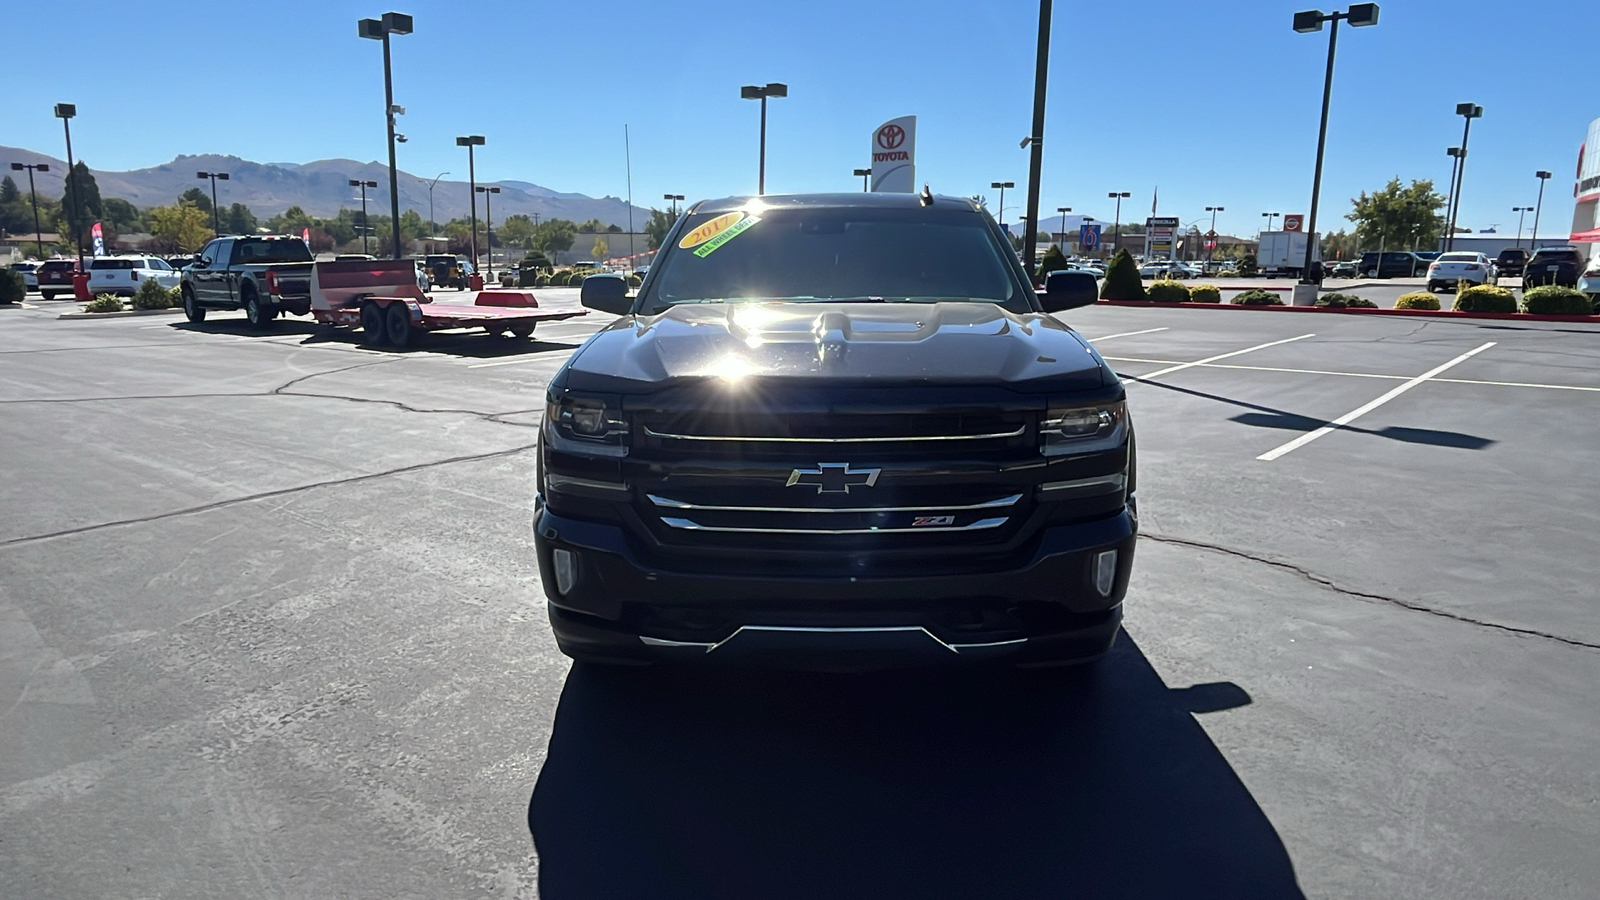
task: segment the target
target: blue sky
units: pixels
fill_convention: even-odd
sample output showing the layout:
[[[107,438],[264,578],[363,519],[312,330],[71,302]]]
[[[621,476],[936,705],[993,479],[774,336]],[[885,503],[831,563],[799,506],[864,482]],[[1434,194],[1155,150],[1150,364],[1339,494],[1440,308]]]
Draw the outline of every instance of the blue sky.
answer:
[[[80,1],[71,6],[13,3],[4,15],[9,90],[0,99],[0,143],[64,155],[53,102],[77,102],[74,149],[95,168],[123,169],[157,165],[180,153],[224,153],[264,162],[328,158],[383,159],[381,50],[356,36],[356,21],[392,8],[416,16],[416,34],[394,38],[396,102],[408,108],[399,165],[418,175],[467,172],[455,135],[482,133],[477,172],[483,180],[517,179],[596,196],[626,194],[623,124],[631,128],[634,202],[649,207],[668,191],[698,198],[755,190],[758,105],[738,98],[740,84],[786,81],[791,96],[770,103],[767,189],[774,192],[858,189],[873,127],[895,115],[919,115],[918,178],[940,193],[972,195],[996,180],[1017,182],[1005,204],[1022,203],[1029,159],[1017,144],[1030,128],[1037,3],[1030,0],[700,3],[618,0],[609,3],[415,0],[260,3]],[[1110,219],[1107,191],[1128,190],[1123,217],[1146,215],[1157,184],[1163,213],[1189,222],[1222,204],[1219,231],[1253,233],[1263,211],[1307,212],[1327,35],[1296,35],[1289,20],[1308,0],[1107,0],[1058,3],[1055,7],[1042,205]],[[1534,203],[1537,169],[1551,169],[1542,234],[1570,226],[1572,175],[1587,123],[1599,114],[1592,0],[1532,0],[1511,8],[1478,0],[1390,0],[1376,28],[1341,29],[1323,194],[1323,223],[1337,228],[1352,196],[1394,177],[1434,179],[1442,192],[1451,168],[1444,150],[1462,137],[1456,103],[1474,101],[1487,111],[1474,125],[1461,219],[1464,225],[1516,230],[1514,206]],[[93,52],[73,63],[61,52],[68,33]]]

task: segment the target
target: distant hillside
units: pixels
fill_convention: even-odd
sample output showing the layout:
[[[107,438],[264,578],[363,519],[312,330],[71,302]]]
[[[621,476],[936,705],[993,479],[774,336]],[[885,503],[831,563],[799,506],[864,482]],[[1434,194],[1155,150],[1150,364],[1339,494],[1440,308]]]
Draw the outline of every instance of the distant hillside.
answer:
[[[84,161],[90,166],[103,197],[120,197],[141,208],[172,203],[185,189],[203,184],[196,179],[196,171],[226,171],[231,180],[217,183],[219,203],[243,202],[264,219],[297,205],[315,216],[332,216],[341,208],[360,208],[359,192],[347,184],[350,179],[377,181],[381,187],[367,190],[368,207],[375,214],[387,211],[389,203],[387,166],[339,158],[302,163],[256,163],[232,156],[181,155],[171,162],[150,168],[121,172],[94,169],[92,157]],[[493,211],[496,222],[516,213],[584,222],[593,219],[627,228],[628,208],[623,200],[611,197],[597,199],[575,193],[563,193],[526,181],[495,182],[503,191],[493,198]],[[0,146],[0,168],[8,171],[10,162],[49,163],[52,172],[36,175],[39,192],[54,197],[61,196],[65,161],[23,149]],[[468,215],[470,189],[466,181],[440,180],[433,191],[434,219],[440,222]],[[426,219],[429,214],[429,181],[401,170],[398,176],[401,210],[417,210]],[[634,207],[634,225],[639,229],[648,218],[648,208]],[[26,178],[17,181],[26,192]]]

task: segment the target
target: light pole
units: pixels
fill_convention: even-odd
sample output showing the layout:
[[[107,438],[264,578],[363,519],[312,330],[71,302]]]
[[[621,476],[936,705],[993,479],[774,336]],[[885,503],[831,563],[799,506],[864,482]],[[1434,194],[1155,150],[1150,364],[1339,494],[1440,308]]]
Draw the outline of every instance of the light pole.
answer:
[[[400,230],[400,216],[398,198],[395,115],[404,113],[404,108],[394,105],[392,88],[390,34],[412,34],[414,20],[410,15],[388,12],[379,19],[363,19],[357,24],[360,37],[382,41],[383,51],[385,101],[389,166],[389,187],[391,195],[391,218],[393,259],[403,258]]]
[[[1301,283],[1314,285],[1320,282],[1313,273],[1313,262],[1317,246],[1317,217],[1333,76],[1338,24],[1340,20],[1348,20],[1352,27],[1362,27],[1376,24],[1380,9],[1376,3],[1351,4],[1347,12],[1336,11],[1324,14],[1316,10],[1296,13],[1293,18],[1293,29],[1299,33],[1313,33],[1321,30],[1324,22],[1331,22],[1322,106],[1311,202],[1306,231],[1308,237],[1302,273]]]
[[[1114,242],[1113,255],[1120,250],[1120,200],[1131,197],[1131,192],[1109,192],[1107,197],[1116,199],[1116,211],[1114,219],[1113,236]]]
[[[1000,192],[999,209],[999,223],[1003,228],[1004,224],[1004,191],[1008,188],[1014,188],[1014,182],[991,182],[991,188],[998,188]]]
[[[1042,149],[1046,110],[1046,95],[1052,0],[1040,0],[1036,61],[1036,71],[1032,128],[1028,138],[1023,141],[1023,147],[1031,146],[1028,192],[1025,211],[1024,266],[1030,274],[1036,271],[1036,239],[1043,164]]]
[[[54,108],[55,116],[62,119],[64,127],[68,168],[64,184],[64,198],[67,203],[69,228],[77,251],[79,273],[85,272],[82,245],[73,196],[72,186],[75,164],[73,157],[70,135],[70,119],[76,116],[76,104],[58,103]]]
[[[488,257],[488,275],[491,280],[494,274],[493,269],[492,222],[492,207],[491,198],[493,194],[501,193],[501,188],[497,186],[475,186],[475,192],[485,194],[486,230],[486,238]]]
[[[869,168],[864,169],[854,169],[852,175],[863,178],[863,193],[869,192],[869,182],[872,170]]]
[[[10,165],[13,171],[27,170],[30,187],[30,194],[35,224],[36,245],[39,258],[43,260],[44,256],[38,209],[37,198],[34,181],[34,171],[49,172],[49,164],[26,164],[14,162]]]
[[[1449,215],[1453,204],[1456,186],[1456,178],[1462,155],[1462,147],[1448,147],[1447,154],[1452,157],[1452,170],[1448,187],[1446,200],[1445,227],[1449,227]],[[1442,250],[1447,248],[1446,236],[1442,234],[1438,248]]]
[[[445,175],[450,173],[447,171],[441,173],[429,183],[429,206],[430,210],[429,223],[429,239],[431,247],[432,239],[436,236],[437,230],[436,223],[434,217],[433,192],[434,188],[439,180]]]
[[[1066,243],[1065,220],[1066,214],[1073,210],[1069,207],[1059,207],[1056,211],[1061,214],[1061,244]]]
[[[1519,225],[1517,239],[1515,246],[1520,249],[1520,244],[1526,212],[1535,210],[1535,207],[1514,207],[1510,210],[1519,213]]]
[[[1272,232],[1274,225],[1274,220],[1281,215],[1281,213],[1275,212],[1262,212],[1261,216],[1268,219],[1268,224],[1266,228],[1266,232]]]
[[[1217,206],[1215,207],[1207,207],[1204,209],[1212,214],[1212,218],[1210,230],[1207,240],[1212,246],[1207,248],[1207,262],[1212,261],[1216,242],[1216,213],[1225,211],[1225,207]]]
[[[764,86],[741,86],[741,99],[759,99],[761,103],[760,140],[758,182],[758,194],[764,194],[765,153],[766,145],[767,98],[787,97],[788,88],[786,84],[778,83],[769,83]]]
[[[1465,120],[1464,135],[1457,162],[1453,199],[1449,212],[1446,250],[1453,250],[1457,219],[1463,187],[1465,163],[1468,152],[1468,140],[1472,120],[1483,116],[1483,108],[1470,103],[1461,103],[1456,106],[1456,114],[1463,116]]]
[[[476,197],[474,147],[484,145],[486,141],[485,137],[480,135],[456,137],[456,145],[467,147],[469,154],[469,180],[470,220],[471,225],[470,244],[472,256],[472,265],[476,267],[478,260],[476,238]]]
[[[229,174],[225,172],[210,173],[202,171],[197,173],[197,179],[202,180],[210,179],[211,185],[213,205],[214,234],[220,235],[220,217],[217,202],[216,180],[229,180]]]
[[[363,253],[369,253],[368,236],[370,232],[370,222],[367,211],[366,189],[370,187],[375,188],[379,185],[376,181],[367,181],[351,179],[347,181],[350,186],[356,186],[360,188],[362,204],[362,221]]]
[[[671,207],[671,214],[675,222],[677,216],[677,212],[676,203],[685,200],[685,195],[668,193],[663,195],[663,199],[669,200]]]
[[[1540,183],[1532,234],[1530,240],[1530,249],[1537,252],[1537,235],[1542,205],[1542,197],[1546,179],[1552,178],[1552,172],[1541,170],[1535,173]]]

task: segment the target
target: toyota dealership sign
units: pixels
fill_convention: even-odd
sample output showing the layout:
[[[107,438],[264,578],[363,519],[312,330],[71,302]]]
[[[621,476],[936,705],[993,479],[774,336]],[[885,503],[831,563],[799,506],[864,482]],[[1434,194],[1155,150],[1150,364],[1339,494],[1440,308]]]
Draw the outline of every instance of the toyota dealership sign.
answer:
[[[873,132],[872,139],[871,191],[876,192],[915,193],[915,146],[916,116],[904,116],[885,123]]]

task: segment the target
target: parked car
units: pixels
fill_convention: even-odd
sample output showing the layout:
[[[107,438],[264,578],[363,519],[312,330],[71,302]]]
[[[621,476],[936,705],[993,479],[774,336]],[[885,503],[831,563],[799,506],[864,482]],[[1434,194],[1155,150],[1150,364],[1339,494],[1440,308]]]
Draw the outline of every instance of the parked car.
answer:
[[[1340,278],[1353,278],[1357,277],[1358,265],[1356,261],[1342,261],[1333,263],[1329,272],[1329,277]]]
[[[1468,282],[1475,285],[1499,283],[1493,264],[1483,252],[1447,252],[1429,264],[1427,272],[1427,291],[1434,292],[1444,289],[1454,290],[1459,282]]]
[[[1379,258],[1379,253],[1374,251],[1363,254],[1359,263],[1359,277],[1372,278],[1416,277],[1418,273],[1425,273],[1430,262],[1417,253],[1408,251],[1387,251],[1382,253],[1381,264]]]
[[[287,312],[305,315],[310,312],[310,282],[313,256],[300,236],[276,235],[272,236],[226,237],[214,239],[201,251],[199,260],[182,271],[181,293],[185,313],[190,322],[201,323],[211,309],[243,309],[251,327],[265,329],[274,317]]]
[[[10,264],[10,269],[18,273],[23,279],[25,291],[34,291],[38,289],[38,280],[36,272],[39,264],[31,262],[18,262]]]
[[[1580,275],[1588,268],[1588,262],[1581,250],[1574,246],[1543,247],[1536,251],[1526,264],[1523,277],[1524,288],[1553,284],[1576,288]]]
[[[171,289],[179,286],[182,275],[161,258],[144,256],[109,256],[89,259],[89,292],[93,295],[108,294],[132,296],[146,280],[154,280],[163,288]]]
[[[1196,278],[1202,276],[1199,269],[1181,262],[1170,260],[1155,260],[1140,267],[1139,271],[1141,278],[1162,278],[1181,279]]]
[[[35,273],[39,291],[45,300],[52,300],[63,294],[70,295],[74,292],[72,277],[78,271],[76,259],[49,260],[39,265]]]
[[[1600,257],[1595,257],[1590,260],[1587,267],[1578,280],[1577,289],[1587,294],[1596,305],[1597,314],[1600,314]]]
[[[1530,255],[1528,250],[1521,248],[1509,248],[1501,251],[1494,261],[1495,267],[1498,274],[1505,277],[1522,277]]]
[[[431,254],[425,257],[427,272],[434,286],[460,289],[464,290],[468,287],[470,275],[474,274],[475,269],[470,262],[463,257],[445,254]]]

